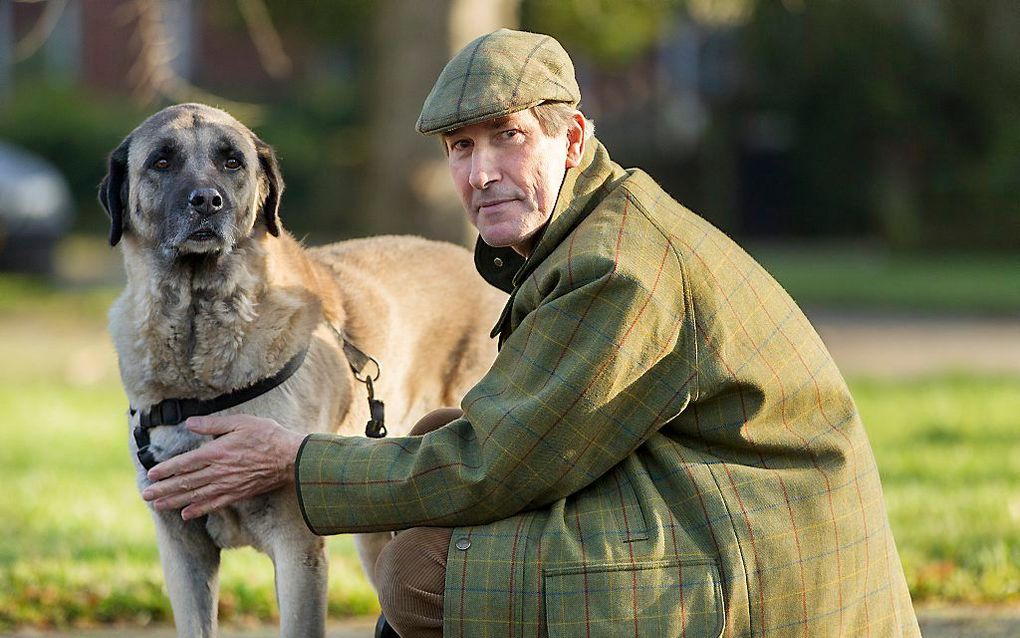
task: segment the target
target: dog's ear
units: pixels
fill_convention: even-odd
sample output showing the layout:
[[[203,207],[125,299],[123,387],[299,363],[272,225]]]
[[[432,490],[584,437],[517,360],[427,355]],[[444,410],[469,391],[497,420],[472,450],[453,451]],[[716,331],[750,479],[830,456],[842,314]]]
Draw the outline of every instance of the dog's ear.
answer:
[[[129,200],[127,172],[128,151],[131,139],[129,135],[110,155],[108,172],[99,185],[99,200],[110,217],[111,221],[109,240],[111,246],[117,245],[123,233],[125,222],[125,207]]]
[[[267,195],[262,203],[260,213],[269,233],[278,237],[280,233],[279,216],[280,201],[284,188],[284,184],[276,157],[272,148],[257,137],[254,137],[260,167],[267,184]]]

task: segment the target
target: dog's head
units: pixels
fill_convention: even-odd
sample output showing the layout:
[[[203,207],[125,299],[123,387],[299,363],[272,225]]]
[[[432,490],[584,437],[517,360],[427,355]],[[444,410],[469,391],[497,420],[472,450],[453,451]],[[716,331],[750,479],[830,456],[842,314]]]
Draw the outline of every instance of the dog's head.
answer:
[[[277,237],[280,232],[278,212],[283,183],[273,150],[246,127],[224,111],[200,104],[182,104],[167,108],[149,117],[128,136],[109,156],[109,171],[99,186],[99,199],[111,218],[110,243],[115,246],[124,236],[161,251],[171,258],[181,255],[229,252],[238,242],[254,233],[267,232]]]

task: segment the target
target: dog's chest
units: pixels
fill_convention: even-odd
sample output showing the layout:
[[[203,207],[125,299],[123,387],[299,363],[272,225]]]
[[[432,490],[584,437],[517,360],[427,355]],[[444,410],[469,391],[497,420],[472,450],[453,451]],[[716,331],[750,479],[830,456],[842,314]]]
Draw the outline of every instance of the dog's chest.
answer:
[[[111,314],[111,331],[119,354],[125,388],[132,400],[141,403],[152,403],[168,396],[184,396],[203,398],[218,394],[217,388],[242,386],[250,382],[266,364],[258,347],[247,347],[254,317],[252,302],[245,295],[234,295],[220,300],[206,300],[185,291],[173,294],[151,295],[140,300],[137,295],[125,293]]]
[[[266,530],[272,528],[274,518],[274,498],[268,495],[263,495],[258,497],[250,498],[207,515],[205,527],[210,538],[215,545],[223,549],[252,546],[262,551],[268,551],[267,542],[270,537]]]

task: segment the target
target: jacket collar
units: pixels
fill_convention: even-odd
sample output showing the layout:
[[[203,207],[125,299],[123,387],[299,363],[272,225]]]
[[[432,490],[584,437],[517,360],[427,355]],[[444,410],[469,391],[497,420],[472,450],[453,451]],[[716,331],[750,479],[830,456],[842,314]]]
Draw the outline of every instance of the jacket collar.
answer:
[[[527,260],[508,247],[500,248],[488,246],[479,236],[475,249],[475,264],[478,271],[488,283],[506,292],[512,292],[566,237],[599,203],[615,182],[626,175],[625,171],[611,160],[605,146],[594,137],[588,140],[587,147],[578,166],[567,170],[552,215],[543,228],[531,254]]]

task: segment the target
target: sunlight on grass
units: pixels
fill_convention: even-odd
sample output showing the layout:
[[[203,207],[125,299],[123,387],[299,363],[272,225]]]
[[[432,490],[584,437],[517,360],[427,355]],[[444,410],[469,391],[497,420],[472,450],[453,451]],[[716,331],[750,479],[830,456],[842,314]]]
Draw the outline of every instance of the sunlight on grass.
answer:
[[[25,280],[0,279],[0,412],[5,418],[0,432],[0,558],[0,632],[17,627],[77,627],[114,622],[139,625],[170,620],[151,518],[138,493],[129,456],[125,398],[117,377],[115,357],[105,332],[105,311],[115,292],[108,289],[70,293]],[[917,601],[1020,602],[1020,438],[1017,427],[1020,410],[1020,377],[942,376],[914,380],[850,380],[878,460],[891,522],[913,596]],[[225,551],[221,576],[221,617],[227,622],[272,621],[277,617],[271,561],[252,549]],[[377,609],[374,593],[362,574],[350,536],[330,538],[330,616],[373,614]]]
[[[122,392],[113,380],[87,388],[32,382],[0,386],[0,410],[10,418],[0,437],[0,479],[7,493],[0,505],[0,626],[65,626],[114,621],[145,623],[170,619],[150,517],[137,492],[129,458]],[[1020,378],[941,377],[914,381],[852,381],[852,387],[878,459],[893,528],[915,600],[1000,602],[1020,600],[1020,442],[1015,435],[1016,414],[1020,414]],[[275,620],[277,616],[271,561],[251,549],[226,551],[221,574],[221,614],[225,621]],[[333,617],[374,612],[377,608],[373,592],[362,575],[350,537],[331,538],[330,612]]]
[[[1020,378],[989,378],[952,376],[899,382],[856,381],[851,386],[865,421],[878,462],[893,530],[914,598],[976,602],[1003,602],[1020,600],[1020,438],[1017,427],[1020,410]]]
[[[1008,254],[960,253],[935,253],[923,254],[895,253],[878,248],[843,244],[828,245],[812,242],[799,246],[794,243],[750,246],[749,250],[801,305],[863,310],[888,309],[918,311],[1006,313],[1020,311],[1020,257]]]
[[[0,481],[7,493],[0,505],[0,630],[18,626],[65,626],[116,621],[139,623],[170,620],[170,607],[164,591],[152,520],[136,489],[134,471],[129,459],[123,393],[114,380],[87,388],[32,382],[0,385],[0,410],[9,417],[0,437]],[[247,549],[224,552],[221,576],[221,618],[226,621],[250,619],[269,620],[277,618],[272,565],[267,557]],[[373,591],[362,576],[351,537],[330,538],[330,613],[334,617],[372,613],[378,609]]]

